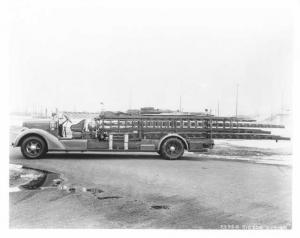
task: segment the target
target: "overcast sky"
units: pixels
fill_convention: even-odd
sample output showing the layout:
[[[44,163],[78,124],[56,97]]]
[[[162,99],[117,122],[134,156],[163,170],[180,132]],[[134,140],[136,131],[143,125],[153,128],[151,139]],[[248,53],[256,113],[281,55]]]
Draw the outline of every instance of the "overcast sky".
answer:
[[[12,111],[39,107],[58,108],[62,110],[78,110],[99,111],[101,101],[107,110],[123,110],[145,106],[153,106],[159,108],[178,109],[180,94],[182,98],[182,106],[185,111],[202,111],[206,108],[215,110],[219,101],[221,115],[235,114],[235,87],[239,83],[239,114],[245,114],[278,112],[283,104],[287,108],[291,102],[291,86],[293,55],[293,20],[291,6],[285,1],[242,1],[194,1],[154,1],[65,1],[11,1],[11,43],[10,47],[11,77],[10,103]]]

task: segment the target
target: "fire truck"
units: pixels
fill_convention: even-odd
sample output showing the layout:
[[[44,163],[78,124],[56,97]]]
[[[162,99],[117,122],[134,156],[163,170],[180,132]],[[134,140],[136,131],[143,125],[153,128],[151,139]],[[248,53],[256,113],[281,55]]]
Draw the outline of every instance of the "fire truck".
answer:
[[[14,147],[20,147],[24,157],[28,159],[38,159],[44,156],[48,152],[56,151],[61,152],[93,152],[97,151],[112,152],[156,152],[166,159],[175,160],[182,157],[184,151],[199,152],[205,152],[213,148],[215,139],[233,139],[256,140],[289,140],[289,138],[271,134],[269,130],[263,130],[263,128],[285,128],[281,125],[262,124],[250,119],[245,119],[234,117],[219,117],[207,115],[142,115],[128,116],[124,115],[112,116],[99,116],[91,120],[83,119],[77,123],[73,124],[69,116],[65,114],[62,121],[57,119],[28,121],[23,123],[23,128],[16,138],[13,144]],[[70,124],[71,137],[66,135],[66,124]]]

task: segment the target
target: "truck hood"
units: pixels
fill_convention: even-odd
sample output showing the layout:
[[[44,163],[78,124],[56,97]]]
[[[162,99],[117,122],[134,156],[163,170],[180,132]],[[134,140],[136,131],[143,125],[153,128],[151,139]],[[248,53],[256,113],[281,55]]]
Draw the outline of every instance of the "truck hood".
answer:
[[[35,128],[40,129],[49,130],[51,120],[47,119],[41,119],[39,120],[34,120],[24,121],[23,123],[23,127],[30,128]]]

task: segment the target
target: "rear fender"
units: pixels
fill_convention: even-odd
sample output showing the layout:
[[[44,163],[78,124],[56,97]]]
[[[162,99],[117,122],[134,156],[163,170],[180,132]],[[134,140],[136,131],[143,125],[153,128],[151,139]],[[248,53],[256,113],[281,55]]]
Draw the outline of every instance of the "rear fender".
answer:
[[[16,147],[21,146],[21,143],[24,138],[28,136],[39,136],[45,140],[47,145],[48,150],[63,150],[67,149],[65,147],[58,138],[46,131],[41,129],[36,129],[32,128],[34,129],[26,129],[20,132],[22,133],[18,134],[14,141],[13,146]]]
[[[178,134],[174,133],[170,134],[168,134],[161,138],[161,139],[158,144],[158,151],[159,151],[164,140],[166,140],[166,139],[171,137],[180,139],[183,143],[186,150],[189,150],[189,146],[185,138],[184,138]]]

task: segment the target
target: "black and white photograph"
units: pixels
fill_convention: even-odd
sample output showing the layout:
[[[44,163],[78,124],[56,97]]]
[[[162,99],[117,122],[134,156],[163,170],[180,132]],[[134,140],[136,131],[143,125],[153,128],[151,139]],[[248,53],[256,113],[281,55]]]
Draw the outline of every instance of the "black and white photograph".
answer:
[[[8,225],[10,230],[23,229],[114,229],[221,230],[293,230],[293,164],[296,159],[293,155],[295,129],[293,87],[295,64],[295,16],[299,1],[269,0],[186,1],[82,0],[67,1],[13,0],[9,2],[9,45],[8,49],[9,85],[8,140],[8,157],[5,169],[8,175]]]

